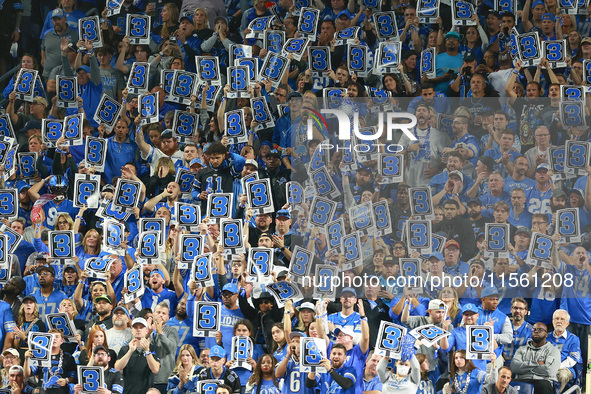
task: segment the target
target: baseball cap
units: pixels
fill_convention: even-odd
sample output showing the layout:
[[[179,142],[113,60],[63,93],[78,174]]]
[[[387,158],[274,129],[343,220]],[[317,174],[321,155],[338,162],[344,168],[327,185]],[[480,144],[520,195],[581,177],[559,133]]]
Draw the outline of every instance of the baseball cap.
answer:
[[[478,160],[482,162],[485,166],[487,166],[488,171],[491,171],[491,173],[494,169],[495,163],[494,159],[489,156],[483,156],[478,159]]]
[[[549,20],[553,22],[557,21],[556,20],[554,15],[550,13],[546,13],[542,15],[541,20],[542,21]]]
[[[48,271],[53,275],[51,276],[55,276],[55,269],[50,265],[44,265],[37,267],[36,272],[38,275],[41,271],[45,270]]]
[[[301,98],[303,97],[299,92],[295,91],[291,93],[290,93],[287,98],[288,101],[293,98]]]
[[[48,255],[48,253],[44,252],[37,254],[38,255],[34,258],[37,260],[42,259],[47,259]]]
[[[191,23],[193,23],[193,13],[191,12],[184,12],[179,19],[179,23],[186,19]]]
[[[445,35],[445,39],[452,38],[456,38],[454,39],[460,40],[460,34],[454,31],[450,31]]]
[[[460,246],[459,244],[456,240],[452,239],[446,242],[444,246],[444,250],[451,246],[456,246],[459,250]]]
[[[10,354],[16,357],[20,358],[19,352],[15,349],[13,348],[9,348],[2,352],[2,354],[3,356],[7,354]]]
[[[442,301],[438,299],[434,299],[429,302],[428,309],[431,310],[443,310],[445,309],[445,305]]]
[[[582,190],[577,188],[572,188],[574,189],[570,189],[568,193],[569,195],[573,193],[576,193],[582,196],[584,195],[583,191]]]
[[[214,26],[219,22],[217,21],[221,21],[224,22],[227,26],[228,24],[227,18],[226,18],[222,16],[219,16],[215,18],[214,22]]]
[[[481,298],[489,297],[490,296],[497,295],[498,297],[499,292],[497,288],[495,286],[491,286],[483,289],[481,293]]]
[[[109,184],[106,184],[101,190],[101,192],[109,192],[114,193],[115,189],[113,185]]]
[[[223,358],[226,357],[226,353],[224,349],[220,346],[218,345],[214,345],[216,346],[211,347],[209,355],[210,358],[213,357]]]
[[[289,272],[288,270],[284,268],[281,268],[276,271],[276,277],[278,278],[287,276]]]
[[[161,138],[168,139],[174,138],[174,134],[172,130],[170,129],[166,129],[161,132]]]
[[[145,327],[148,327],[148,323],[147,322],[144,318],[139,317],[134,319],[133,320],[131,325],[132,327],[136,324],[141,324]]]
[[[396,264],[396,260],[394,256],[390,255],[388,255],[384,257],[383,261],[383,265],[388,264]]]
[[[159,274],[164,280],[165,276],[161,269],[156,268],[154,269],[150,272],[150,276],[155,273]]]
[[[491,8],[486,12],[486,16],[492,14],[499,19],[501,19],[501,14],[497,11]]]
[[[432,252],[431,254],[427,255],[428,259],[431,259],[429,258],[434,257],[438,259],[439,260],[444,260],[444,256],[441,253],[437,252]]]
[[[518,226],[515,232],[515,235],[522,234],[524,234],[531,238],[532,234],[530,229],[524,226]]]
[[[238,288],[236,284],[232,283],[227,283],[227,284],[223,286],[222,291],[229,291],[233,293],[238,293]]]
[[[52,18],[57,17],[62,18],[66,18],[66,15],[64,10],[60,8],[57,8],[52,11],[51,16]]]
[[[352,293],[356,298],[357,296],[357,294],[355,289],[351,287],[345,287],[341,290],[340,294],[341,298],[345,293]]]
[[[258,162],[256,160],[252,159],[248,159],[246,160],[244,165],[252,165],[256,168],[258,169]]]
[[[479,265],[484,268],[485,268],[485,264],[483,260],[479,259],[474,259],[470,261],[470,266],[475,265]]]
[[[202,160],[199,158],[195,158],[191,160],[189,167],[193,167],[192,166],[197,164],[203,166]]]
[[[451,178],[451,175],[457,175],[463,183],[463,174],[460,172],[456,170],[452,171],[448,174],[448,180],[450,176]]]
[[[548,164],[542,163],[543,164],[539,164],[536,168],[536,172],[542,169],[549,170],[550,170],[550,168]]]
[[[47,107],[47,100],[45,98],[38,96],[37,96],[33,98],[33,103],[35,103],[43,105],[46,107]]]
[[[289,335],[290,340],[292,340],[296,337],[306,337],[308,336],[304,333],[300,331],[291,331]]]
[[[581,44],[581,45],[586,44],[591,44],[591,37],[586,37],[582,39]]]
[[[290,213],[287,209],[281,209],[277,212],[276,217],[276,218],[283,217],[285,217],[289,219],[291,218]]]
[[[106,301],[111,304],[112,304],[112,300],[111,299],[108,295],[104,294],[102,295],[98,295],[100,296],[96,297],[94,301],[97,302],[102,300]]]
[[[463,60],[467,62],[470,62],[478,60],[474,52],[470,51],[467,51],[464,55]]]
[[[25,132],[30,130],[35,129],[41,130],[42,126],[40,122],[35,120],[29,120],[25,125],[24,130]]]
[[[90,71],[90,67],[85,65],[84,65],[80,66],[80,67],[76,69],[76,72],[82,71],[81,70],[86,72],[88,73],[92,72]]]
[[[268,151],[265,157],[274,156],[278,158],[281,158],[281,154],[278,150],[274,149],[273,149],[269,151]]]
[[[93,354],[95,354],[99,351],[101,350],[107,352],[105,353],[109,354],[109,352],[103,345],[100,345],[96,346],[93,350]]]
[[[337,14],[335,19],[337,19],[341,17],[341,16],[345,16],[349,19],[352,19],[351,13],[347,10],[342,10]]]
[[[37,303],[37,301],[35,297],[31,295],[28,295],[24,297],[23,296],[22,303],[24,303],[28,300],[32,301],[36,303]]]
[[[297,309],[299,311],[303,309],[309,309],[313,311],[315,310],[314,304],[310,302],[305,302],[298,306]]]
[[[337,335],[342,332],[343,334],[348,335],[354,338],[355,336],[355,334],[353,328],[349,326],[346,326],[342,327],[336,327],[334,331],[335,336],[339,336]]]
[[[545,6],[544,1],[540,0],[535,0],[531,5],[531,7],[532,9],[536,7],[537,5],[541,5]]]
[[[65,264],[63,268],[64,271],[68,270],[66,269],[71,269],[76,270],[76,268],[74,264]]]
[[[114,314],[118,311],[120,310],[124,312],[128,317],[131,317],[129,311],[123,306],[116,306],[118,307],[114,308],[113,313]]]
[[[565,198],[567,197],[566,193],[561,189],[554,189],[552,192],[551,197],[556,198],[564,197]]]
[[[470,303],[466,304],[465,304],[462,309],[462,314],[467,313],[465,312],[479,313],[478,309],[474,304]]]

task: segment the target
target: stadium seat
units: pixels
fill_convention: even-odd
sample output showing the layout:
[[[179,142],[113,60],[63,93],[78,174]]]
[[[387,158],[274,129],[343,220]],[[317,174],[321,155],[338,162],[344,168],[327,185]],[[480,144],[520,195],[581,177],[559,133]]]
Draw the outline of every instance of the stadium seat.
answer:
[[[511,381],[510,386],[514,387],[519,393],[520,394],[534,394],[534,387],[533,385],[529,383],[517,382],[512,382]]]
[[[577,394],[581,394],[582,391],[581,390],[580,386],[576,385],[575,385],[570,388],[562,393],[563,394],[571,394],[575,393]]]

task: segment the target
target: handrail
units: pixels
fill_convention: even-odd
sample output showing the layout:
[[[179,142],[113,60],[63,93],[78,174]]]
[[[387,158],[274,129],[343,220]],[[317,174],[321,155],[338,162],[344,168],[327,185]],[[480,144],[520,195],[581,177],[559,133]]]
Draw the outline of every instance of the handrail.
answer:
[[[564,394],[570,394],[572,393],[581,394],[581,389],[578,385],[574,385],[576,386],[573,386],[568,390],[563,393]]]
[[[15,74],[17,70],[21,67],[20,64],[19,64],[0,77],[0,82],[1,82]]]

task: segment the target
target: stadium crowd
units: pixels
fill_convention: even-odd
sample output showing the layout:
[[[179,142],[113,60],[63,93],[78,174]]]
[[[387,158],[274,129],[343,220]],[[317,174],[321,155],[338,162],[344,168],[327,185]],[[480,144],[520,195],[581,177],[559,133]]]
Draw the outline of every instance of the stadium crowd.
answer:
[[[591,73],[591,6],[549,0],[456,2],[452,1],[350,0],[198,0],[0,0],[0,75],[20,61],[20,68],[3,82],[0,152],[1,279],[1,388],[17,393],[183,394],[195,391],[222,394],[379,393],[553,393],[584,385],[591,320],[589,249],[591,245],[590,123],[591,100],[585,100]],[[337,118],[320,115],[323,106],[359,113],[362,126],[386,125],[376,110],[414,114],[417,125],[382,136],[366,150],[354,151],[339,139]],[[329,289],[304,281],[327,269],[344,282]],[[239,89],[240,58],[253,59],[252,79]],[[144,42],[128,23],[141,14],[150,16]],[[191,82],[190,94],[174,95],[184,79]],[[64,81],[75,80],[77,89],[68,100]],[[182,116],[195,116],[189,133],[183,132]],[[401,285],[397,278],[422,278],[420,285]],[[408,223],[428,221],[417,234]],[[158,242],[156,255],[148,256],[149,241]],[[207,256],[206,266],[185,256]],[[496,239],[492,229],[509,231]],[[422,252],[415,238],[426,239]],[[69,142],[70,130],[81,138]],[[198,254],[188,242],[200,243]],[[71,130],[69,119],[81,119]],[[352,278],[366,278],[360,287]]]

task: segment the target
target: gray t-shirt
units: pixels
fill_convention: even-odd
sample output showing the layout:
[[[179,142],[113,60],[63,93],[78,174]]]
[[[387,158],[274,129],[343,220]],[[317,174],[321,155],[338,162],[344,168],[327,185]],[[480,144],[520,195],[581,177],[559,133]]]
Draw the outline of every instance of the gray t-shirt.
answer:
[[[61,56],[60,41],[62,37],[68,37],[71,44],[78,42],[78,33],[68,27],[63,34],[59,35],[53,30],[48,31],[46,35],[43,38],[41,47],[45,54],[45,60],[43,76],[46,80],[50,75],[51,71],[56,67],[61,64]]]
[[[100,70],[102,82],[103,89],[103,93],[104,93],[115,99],[118,99],[118,92],[125,88],[125,81],[122,73],[114,68],[110,67],[107,70],[101,67]]]

